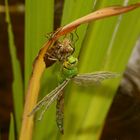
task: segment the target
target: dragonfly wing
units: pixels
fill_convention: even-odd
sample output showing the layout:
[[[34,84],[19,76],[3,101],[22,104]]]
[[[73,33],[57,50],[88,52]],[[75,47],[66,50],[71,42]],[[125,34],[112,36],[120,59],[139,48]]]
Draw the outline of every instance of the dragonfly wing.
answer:
[[[109,79],[114,78],[119,76],[119,74],[110,72],[103,71],[103,72],[90,73],[82,74],[75,76],[73,79],[76,84],[83,85],[89,85],[98,84],[102,81],[106,79]]]
[[[44,108],[45,112],[49,107],[52,102],[56,99],[57,99],[58,96],[61,91],[63,90],[70,80],[71,79],[67,79],[63,82],[53,90],[40,101],[39,101],[35,107],[33,109],[29,115],[30,116],[34,114],[36,112],[42,107],[45,106],[45,110]]]
[[[56,110],[56,119],[57,125],[61,133],[64,134],[63,122],[64,118],[64,93],[62,90],[61,93],[58,97],[57,99]]]

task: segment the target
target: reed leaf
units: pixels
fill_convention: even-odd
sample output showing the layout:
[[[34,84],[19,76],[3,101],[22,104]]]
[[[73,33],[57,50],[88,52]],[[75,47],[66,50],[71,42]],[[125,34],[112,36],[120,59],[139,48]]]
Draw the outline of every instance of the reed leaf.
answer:
[[[54,1],[52,0],[44,0],[40,1],[36,0],[32,1],[30,0],[26,0],[25,17],[25,90],[28,92],[27,84],[29,84],[29,79],[31,74],[33,63],[34,60],[39,50],[47,39],[46,37],[47,33],[51,32],[53,31],[53,27],[54,7]],[[33,135],[33,139],[42,139],[43,136],[44,138],[45,131],[42,131],[42,129],[44,129],[46,123],[46,119],[42,121],[44,125],[40,125],[39,123],[36,123],[35,130],[33,134],[33,119],[32,117],[27,117],[27,116],[29,113],[28,109],[32,109],[35,105],[37,101],[38,97],[38,93],[37,91],[33,91],[28,94],[32,93],[31,94],[28,99],[27,97],[25,108],[24,106],[24,116],[25,120],[23,120],[22,125],[21,133],[20,136],[20,140],[25,140],[23,139],[30,140],[31,140]],[[44,77],[45,77],[42,81],[43,84],[45,80],[46,82],[46,76],[44,73]],[[28,124],[28,131],[26,124]],[[26,134],[25,132],[26,130]]]
[[[79,71],[80,73],[96,71],[100,71],[104,70],[111,71],[123,74],[133,48],[138,38],[140,31],[140,22],[139,18],[140,10],[138,9],[136,10],[121,16],[117,17],[113,17],[99,21],[97,21],[89,25],[84,42],[81,49],[80,58]],[[65,135],[68,140],[81,140],[90,139],[99,140],[106,116],[118,86],[119,86],[121,76],[120,78],[116,79],[109,80],[102,83],[102,85],[91,88],[86,89],[86,88],[79,89],[79,87],[73,86],[68,102],[68,106],[66,108],[66,115],[65,119],[66,135]],[[104,0],[97,2],[98,7],[105,7],[109,5],[113,5],[118,4],[123,5],[127,4],[123,0],[117,1],[107,1]],[[128,2],[132,4],[139,1],[138,0]],[[71,124],[73,124],[73,128],[70,129]]]
[[[11,22],[9,12],[8,6],[8,2],[9,1],[5,0],[6,10],[6,20],[8,28],[9,47],[11,58],[12,67],[13,73],[13,79],[12,88],[13,96],[14,108],[15,118],[15,122],[17,130],[17,134],[19,134],[20,126],[21,128],[21,123],[23,107],[23,83],[22,79],[21,70],[20,64],[16,54],[16,47],[14,41],[14,36],[13,34]]]
[[[12,113],[11,115],[10,119],[11,117],[10,122],[9,135],[9,140],[15,140],[15,128],[13,115]]]
[[[63,11],[62,19],[61,24],[63,26],[77,19],[78,18],[79,18],[91,12],[92,12],[94,4],[95,4],[96,0],[87,0],[89,1],[81,0],[76,0],[78,1],[73,0],[69,1],[70,0],[65,0]],[[82,42],[86,32],[87,26],[88,25],[83,25],[79,27],[78,27],[74,33],[73,34],[74,37],[73,42],[75,42],[76,49],[75,51],[75,55],[78,56]],[[80,35],[78,39],[78,41],[77,39],[76,32],[78,36],[79,35]],[[77,40],[77,41],[76,43],[75,40]]]

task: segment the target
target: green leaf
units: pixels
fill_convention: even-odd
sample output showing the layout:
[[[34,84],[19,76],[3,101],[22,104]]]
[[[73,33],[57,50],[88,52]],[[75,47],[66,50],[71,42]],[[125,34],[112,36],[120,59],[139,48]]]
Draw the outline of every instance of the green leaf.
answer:
[[[100,71],[106,70],[109,71],[117,72],[122,74],[124,71],[133,48],[134,47],[140,33],[140,18],[139,20],[140,9],[138,9],[121,16],[112,17],[95,22],[89,25],[85,39],[81,49],[80,58],[79,71],[83,73],[85,72]],[[66,108],[65,125],[66,123],[66,134],[67,140],[81,140],[90,139],[99,140],[106,116],[109,109],[118,86],[120,82],[120,78],[104,81],[101,86],[96,86],[92,88],[87,88],[71,87],[72,89],[68,102],[68,106]],[[124,0],[116,1],[107,1],[103,0],[101,1],[97,1],[98,8],[107,6],[111,5],[124,4]],[[130,4],[138,2],[138,0],[134,0],[129,3]],[[73,125],[72,131],[70,127],[72,123]]]
[[[15,140],[15,131],[14,120],[12,112],[11,114],[10,117],[11,115],[10,119],[10,123],[9,136],[9,140]]]
[[[47,33],[51,32],[53,31],[54,5],[54,0],[40,0],[42,1],[37,0],[31,1],[33,0],[26,0],[25,11],[25,89],[27,89],[27,85],[31,74],[33,62],[38,53],[40,49],[48,39],[46,37]],[[35,127],[33,135],[33,139],[36,140],[40,140],[47,136],[48,129],[47,125],[48,119],[47,117],[40,121],[41,122],[35,121]],[[45,95],[47,90],[48,89],[45,89],[49,87],[49,84],[48,84],[50,81],[45,79],[49,79],[49,74],[50,76],[54,73],[51,72],[53,71],[47,70],[43,75],[41,82],[42,87],[40,93],[43,94],[42,92],[44,92]],[[46,128],[46,131],[42,131],[45,130]]]
[[[14,41],[14,37],[12,29],[12,25],[11,24],[9,12],[8,6],[8,2],[9,1],[5,0],[6,10],[6,21],[8,25],[8,30],[9,46],[10,52],[12,65],[13,73],[13,80],[12,87],[13,93],[14,109],[15,115],[15,119],[17,130],[17,134],[18,134],[20,129],[22,116],[23,106],[23,87],[21,71],[20,64],[16,54],[16,47]]]
[[[42,1],[34,0],[35,1],[30,0],[26,0],[25,7],[25,87],[27,86],[29,78],[31,74],[33,62],[38,53],[39,50],[42,46],[47,40],[46,36],[47,34],[48,33],[53,31],[53,25],[54,9],[53,11],[54,5],[54,0],[40,0]]]
[[[87,0],[89,1],[81,0],[72,0],[68,1],[70,0],[65,0],[63,12],[62,20],[61,24],[64,25],[65,25],[89,13],[92,12],[93,7],[96,1],[97,0]],[[77,39],[76,34],[76,32],[79,36],[80,35],[78,40],[79,41],[75,42],[76,49],[75,52],[76,56],[78,56],[80,51],[80,48],[86,32],[87,26],[88,25],[83,25],[79,27],[78,27],[74,33],[73,34],[74,38],[73,42]]]

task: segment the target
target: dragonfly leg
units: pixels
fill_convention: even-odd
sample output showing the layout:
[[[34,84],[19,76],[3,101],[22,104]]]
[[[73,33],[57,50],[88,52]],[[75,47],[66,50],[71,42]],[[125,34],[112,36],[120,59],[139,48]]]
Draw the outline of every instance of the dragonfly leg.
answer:
[[[47,52],[46,55],[48,55],[48,59],[50,60],[57,61],[57,58],[52,55],[51,54]]]
[[[77,33],[77,27],[74,32],[77,38],[76,39],[74,42],[74,45],[79,39],[79,37]]]

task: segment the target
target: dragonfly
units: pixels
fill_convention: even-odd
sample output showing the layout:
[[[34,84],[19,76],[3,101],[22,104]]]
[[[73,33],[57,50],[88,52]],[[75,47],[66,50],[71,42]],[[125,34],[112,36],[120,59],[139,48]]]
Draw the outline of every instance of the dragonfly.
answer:
[[[32,115],[42,108],[44,108],[41,113],[39,119],[40,120],[41,120],[44,114],[48,109],[53,102],[57,100],[56,111],[56,119],[57,125],[59,129],[62,134],[64,133],[63,123],[64,115],[64,95],[63,91],[70,81],[74,81],[76,84],[83,85],[91,85],[99,83],[105,79],[114,78],[118,76],[118,74],[116,73],[105,71],[96,72],[90,73],[79,74],[78,71],[78,58],[77,58],[72,55],[70,55],[62,61],[60,69],[58,78],[59,84],[57,87],[48,94],[40,101],[38,102],[29,115],[29,116]]]

